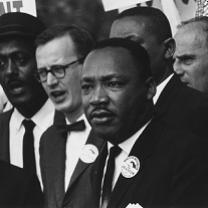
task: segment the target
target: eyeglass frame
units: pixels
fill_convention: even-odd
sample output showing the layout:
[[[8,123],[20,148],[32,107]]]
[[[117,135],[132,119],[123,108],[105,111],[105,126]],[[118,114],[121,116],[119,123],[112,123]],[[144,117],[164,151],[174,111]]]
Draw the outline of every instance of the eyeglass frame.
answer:
[[[79,63],[83,62],[84,58],[83,56],[82,58],[80,58],[67,64],[59,65],[53,65],[49,67],[42,67],[38,69],[37,70],[36,77],[38,80],[39,81],[42,83],[47,81],[48,72],[49,73],[50,73],[55,77],[57,78],[55,79],[63,79],[65,77],[66,69],[70,67],[72,65],[76,63],[81,62]],[[59,70],[62,70],[63,74],[64,75],[58,76],[60,75],[56,76],[58,75],[54,72],[54,67],[59,67]],[[44,74],[45,72],[46,74],[43,80],[41,79],[40,70],[44,70]]]

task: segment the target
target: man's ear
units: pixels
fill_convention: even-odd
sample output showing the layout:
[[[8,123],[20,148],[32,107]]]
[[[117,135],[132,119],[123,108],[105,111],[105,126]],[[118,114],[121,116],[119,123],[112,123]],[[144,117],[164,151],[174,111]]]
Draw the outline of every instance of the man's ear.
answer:
[[[156,83],[152,77],[148,78],[145,82],[145,83],[147,87],[147,99],[150,100],[155,96],[156,92]]]
[[[175,52],[176,44],[175,45],[175,40],[173,38],[169,38],[167,39],[164,41],[163,41],[165,48],[165,53],[164,57],[167,59],[168,59],[172,58]]]

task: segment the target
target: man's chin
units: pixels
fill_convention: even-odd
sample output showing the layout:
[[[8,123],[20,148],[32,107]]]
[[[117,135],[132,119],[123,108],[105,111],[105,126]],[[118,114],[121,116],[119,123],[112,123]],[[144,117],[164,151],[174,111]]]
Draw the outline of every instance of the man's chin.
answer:
[[[111,129],[110,127],[102,126],[92,125],[92,128],[95,133],[100,137],[104,139],[108,139],[107,138],[112,136],[113,134],[114,136],[114,133]]]
[[[18,107],[22,107],[23,106],[27,103],[29,103],[31,98],[29,97],[31,96],[22,95],[24,96],[15,96],[11,97],[13,96],[8,96],[8,98],[12,105],[18,108]]]
[[[100,127],[102,126],[92,126],[92,128],[94,132],[97,136],[114,144],[118,143],[117,142],[117,134],[118,136],[117,132],[113,126],[107,126],[109,127],[104,126]]]

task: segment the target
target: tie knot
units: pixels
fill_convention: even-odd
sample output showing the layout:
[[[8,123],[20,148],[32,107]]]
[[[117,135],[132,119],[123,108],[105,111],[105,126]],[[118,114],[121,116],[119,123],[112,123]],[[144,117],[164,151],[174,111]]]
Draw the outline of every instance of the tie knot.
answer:
[[[122,149],[118,146],[116,145],[112,147],[111,146],[110,152],[110,156],[114,158],[118,156],[120,154],[121,150]]]
[[[27,130],[32,131],[35,126],[35,123],[31,120],[24,119],[23,122],[22,122],[25,128],[25,130]]]

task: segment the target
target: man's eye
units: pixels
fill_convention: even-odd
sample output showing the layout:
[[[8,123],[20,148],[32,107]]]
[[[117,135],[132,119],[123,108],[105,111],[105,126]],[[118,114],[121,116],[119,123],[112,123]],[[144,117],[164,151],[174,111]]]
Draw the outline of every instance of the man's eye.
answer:
[[[63,73],[64,69],[64,67],[60,65],[60,67],[58,64],[57,66],[53,66],[51,69],[54,71],[52,72],[59,74],[59,73]]]
[[[108,87],[115,88],[119,88],[124,84],[122,82],[118,81],[109,81],[111,82],[107,82],[106,84]]]
[[[0,60],[0,70],[3,70],[5,68],[6,64],[7,64],[5,60],[1,59]]]
[[[181,60],[180,60],[183,64],[188,65],[192,64],[194,60],[192,57],[183,57],[185,58],[181,58]]]
[[[16,64],[20,66],[24,66],[25,65],[29,62],[30,58],[30,56],[26,54],[19,53],[15,55],[14,58]]]
[[[93,85],[91,84],[83,84],[82,83],[81,88],[83,92],[88,92],[91,88],[92,90]]]
[[[40,76],[42,76],[46,75],[46,69],[42,68],[38,69],[38,72]]]
[[[187,59],[183,61],[184,63],[184,64],[188,65],[192,63],[194,61],[191,59]]]

